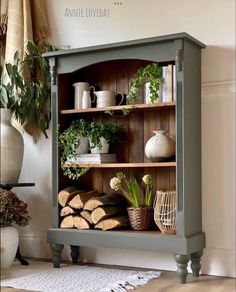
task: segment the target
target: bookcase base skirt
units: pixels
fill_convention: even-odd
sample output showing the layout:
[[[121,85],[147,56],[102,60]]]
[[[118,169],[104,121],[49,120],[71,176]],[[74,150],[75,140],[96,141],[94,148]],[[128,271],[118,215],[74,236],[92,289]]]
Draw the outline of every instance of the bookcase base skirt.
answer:
[[[173,253],[177,266],[177,273],[180,283],[185,283],[188,272],[187,271],[188,262],[191,261],[191,268],[194,276],[198,278],[201,267],[201,257],[203,253],[203,249],[205,246],[205,234],[202,232],[187,237],[183,237],[174,235],[163,235],[155,231],[151,231],[147,232],[143,231],[106,231],[88,230],[68,229],[52,228],[48,230],[47,239],[50,244],[52,252],[52,260],[55,268],[59,268],[61,261],[61,255],[64,245],[70,245],[72,262],[75,264],[79,261],[79,246],[94,247],[121,248],[121,249],[140,250]],[[122,234],[122,241],[119,240]],[[133,241],[136,243],[134,247]]]

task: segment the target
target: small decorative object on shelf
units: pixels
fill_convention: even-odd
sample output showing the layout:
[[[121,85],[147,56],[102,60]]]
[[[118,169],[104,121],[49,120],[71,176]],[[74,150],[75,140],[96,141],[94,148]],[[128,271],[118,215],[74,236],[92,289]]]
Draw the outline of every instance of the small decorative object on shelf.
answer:
[[[86,108],[90,106],[88,105],[85,107],[85,103],[84,103],[83,103],[83,99],[86,98],[82,95],[84,95],[84,91],[88,91],[90,96],[90,91],[92,88],[94,92],[95,91],[95,87],[93,86],[89,86],[89,83],[87,82],[77,82],[73,84],[73,85],[75,89],[74,98],[74,107],[75,109],[79,109]],[[84,106],[82,106],[83,104],[84,104]]]
[[[165,192],[161,191],[157,191],[156,196],[154,202],[154,220],[156,224],[159,228],[163,234],[175,234],[176,232],[176,191],[169,191]]]
[[[110,181],[110,187],[116,191],[121,190],[128,203],[132,206],[127,208],[129,218],[131,226],[134,230],[147,230],[152,222],[153,214],[152,202],[153,198],[152,193],[152,179],[151,175],[147,174],[143,176],[142,180],[145,185],[145,190],[144,199],[142,199],[142,195],[141,193],[136,179],[134,178],[127,180],[123,172],[118,172],[116,177],[113,177]]]
[[[96,97],[97,104],[97,108],[102,108],[111,106],[115,106],[116,104],[116,96],[121,95],[121,99],[118,105],[122,103],[124,99],[124,95],[121,93],[117,93],[111,90],[101,90],[99,91],[95,91],[94,93]]]
[[[167,136],[165,134],[166,131],[160,130],[152,132],[155,133],[155,136],[151,137],[147,142],[145,146],[145,154],[148,159],[153,162],[156,162],[165,161],[169,159],[175,155],[175,144],[174,140],[173,140]]]

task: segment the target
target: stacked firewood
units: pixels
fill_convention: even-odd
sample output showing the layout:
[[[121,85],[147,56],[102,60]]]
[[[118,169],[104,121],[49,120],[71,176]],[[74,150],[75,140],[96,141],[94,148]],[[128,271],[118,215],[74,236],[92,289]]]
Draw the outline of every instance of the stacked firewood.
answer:
[[[61,206],[60,215],[60,228],[67,228],[90,229],[94,228],[98,229],[107,230],[122,228],[129,226],[129,221],[127,215],[126,209],[125,202],[122,196],[117,194],[102,194],[95,190],[87,191],[80,189],[75,186],[71,186],[73,187],[68,187],[58,193],[58,202]]]

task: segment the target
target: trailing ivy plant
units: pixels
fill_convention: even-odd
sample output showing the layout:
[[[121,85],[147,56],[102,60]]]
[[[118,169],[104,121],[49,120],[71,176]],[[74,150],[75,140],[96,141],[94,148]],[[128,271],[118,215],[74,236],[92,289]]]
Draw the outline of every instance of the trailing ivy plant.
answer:
[[[153,63],[143,67],[139,68],[137,72],[130,81],[130,89],[128,94],[126,98],[129,105],[130,104],[135,104],[140,88],[142,88],[143,87],[145,83],[149,82],[150,97],[151,103],[153,103],[157,102],[159,95],[159,88],[163,80],[161,67],[159,67],[157,63]]]
[[[151,103],[156,103],[158,100],[159,94],[159,90],[160,86],[163,81],[162,73],[162,69],[159,67],[157,63],[153,63],[144,67],[140,67],[133,77],[130,81],[130,89],[126,97],[127,103],[127,104],[132,105],[133,105],[131,109],[124,109],[126,108],[121,109],[122,111],[123,116],[124,116],[130,113],[133,107],[135,107],[135,104],[140,91],[144,86],[145,83],[149,82],[150,97]],[[105,112],[107,113],[114,116],[114,111],[113,111],[109,109]]]
[[[48,130],[51,116],[50,107],[50,83],[49,64],[47,60],[41,56],[41,51],[46,51],[57,50],[49,44],[45,43],[39,47],[29,40],[26,45],[26,57],[22,60],[20,59],[18,51],[16,52],[12,63],[5,63],[5,71],[1,65],[0,72],[1,77],[0,88],[0,107],[10,109],[14,116],[20,123],[21,125],[28,123],[41,130],[45,137],[48,138],[47,131]],[[5,76],[3,73],[4,70]]]
[[[69,178],[74,180],[78,178],[83,175],[89,170],[90,166],[83,168],[79,168],[75,166],[71,165],[70,167],[68,164],[68,159],[76,161],[77,155],[76,150],[79,146],[81,137],[87,137],[88,135],[89,123],[83,119],[79,119],[79,120],[72,121],[71,125],[64,131],[61,133],[59,133],[59,126],[57,130],[58,138],[58,145],[61,150],[60,159],[61,167],[65,176],[69,177]]]
[[[62,168],[64,175],[74,180],[85,174],[92,166],[90,163],[86,167],[80,168],[78,166],[68,163],[68,160],[76,161],[77,155],[76,150],[79,146],[81,137],[88,137],[90,140],[93,148],[98,146],[101,150],[102,145],[99,139],[102,137],[106,139],[108,143],[118,143],[121,138],[120,131],[120,127],[117,123],[113,122],[103,121],[99,120],[95,121],[87,121],[83,119],[74,120],[68,128],[61,133],[59,133],[59,126],[57,130],[58,140],[58,145],[61,150],[60,157],[61,168]]]

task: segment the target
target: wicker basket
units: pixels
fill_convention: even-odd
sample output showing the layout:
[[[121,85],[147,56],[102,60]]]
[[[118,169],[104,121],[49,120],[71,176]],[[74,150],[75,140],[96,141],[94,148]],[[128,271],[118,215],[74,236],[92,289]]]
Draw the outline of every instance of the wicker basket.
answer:
[[[154,202],[154,220],[156,224],[159,228],[163,234],[175,234],[176,232],[176,191],[171,191],[165,192],[161,191],[157,191],[156,196]]]
[[[131,207],[127,208],[130,224],[133,230],[147,230],[152,222],[153,222],[153,218],[154,212],[153,208],[144,208],[146,207],[140,208],[133,208]]]

